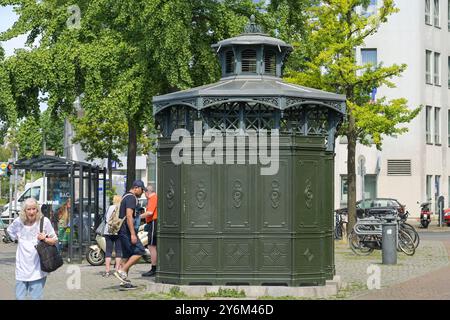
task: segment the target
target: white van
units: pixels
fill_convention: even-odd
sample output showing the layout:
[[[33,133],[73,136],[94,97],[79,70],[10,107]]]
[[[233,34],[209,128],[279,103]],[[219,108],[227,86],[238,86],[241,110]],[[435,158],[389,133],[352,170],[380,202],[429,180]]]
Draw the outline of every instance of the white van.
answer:
[[[19,193],[18,194],[17,207],[15,211],[15,201],[8,203],[1,208],[1,218],[3,219],[8,218],[10,214],[9,211],[12,210],[11,217],[13,218],[17,217],[18,213],[20,210],[24,201],[31,197],[37,199],[39,204],[43,204],[46,200],[45,198],[46,194],[44,191],[44,178],[40,178],[35,181],[26,184],[23,192]]]

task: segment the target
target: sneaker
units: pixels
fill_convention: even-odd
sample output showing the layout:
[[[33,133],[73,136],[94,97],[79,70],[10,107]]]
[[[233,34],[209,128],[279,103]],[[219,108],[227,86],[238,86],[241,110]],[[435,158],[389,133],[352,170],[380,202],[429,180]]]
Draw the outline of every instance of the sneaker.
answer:
[[[125,284],[121,285],[119,290],[123,291],[128,290],[134,290],[138,288],[139,287],[130,283],[123,283]]]
[[[115,271],[113,275],[119,280],[122,282],[128,283],[132,282],[127,278],[127,274],[125,272],[121,271]]]
[[[112,274],[109,272],[104,272],[102,276],[104,277],[108,277]]]
[[[151,270],[147,272],[142,274],[143,277],[151,277],[156,275],[156,271],[155,269],[151,269]]]

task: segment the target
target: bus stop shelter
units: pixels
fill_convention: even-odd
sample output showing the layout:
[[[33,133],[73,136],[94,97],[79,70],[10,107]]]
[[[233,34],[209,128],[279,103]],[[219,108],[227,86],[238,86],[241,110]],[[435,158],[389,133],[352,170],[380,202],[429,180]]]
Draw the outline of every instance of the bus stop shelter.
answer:
[[[53,156],[40,156],[29,159],[18,160],[13,164],[13,168],[23,170],[43,173],[44,179],[44,189],[40,191],[44,194],[42,206],[43,214],[49,218],[58,235],[60,248],[63,256],[69,262],[81,262],[88,248],[95,237],[95,229],[98,225],[106,207],[106,169],[87,163],[70,160]]]

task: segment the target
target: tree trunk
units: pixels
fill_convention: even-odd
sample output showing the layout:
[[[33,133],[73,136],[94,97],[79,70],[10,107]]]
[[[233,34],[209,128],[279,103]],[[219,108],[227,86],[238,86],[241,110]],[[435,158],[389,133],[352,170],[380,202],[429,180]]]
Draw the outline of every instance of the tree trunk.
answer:
[[[131,189],[132,184],[136,177],[136,170],[137,136],[137,130],[135,124],[133,120],[128,120],[129,139],[128,143],[127,164],[127,181],[126,183],[127,191]]]
[[[348,116],[348,124],[347,139],[348,139],[347,168],[348,197],[347,205],[348,211],[348,217],[347,234],[350,234],[356,222],[356,175],[355,168],[356,146],[357,140],[355,119],[353,115],[349,111]]]

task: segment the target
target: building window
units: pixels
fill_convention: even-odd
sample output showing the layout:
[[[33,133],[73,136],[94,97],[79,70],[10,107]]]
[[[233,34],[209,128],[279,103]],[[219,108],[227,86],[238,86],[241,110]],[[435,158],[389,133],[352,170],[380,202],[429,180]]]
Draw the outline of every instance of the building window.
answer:
[[[450,32],[450,0],[448,0],[448,29]]]
[[[435,52],[434,55],[434,84],[436,85],[440,85],[440,53]]]
[[[434,26],[436,27],[440,27],[440,15],[439,4],[439,0],[434,0]]]
[[[450,55],[448,58],[448,87],[450,90]]]
[[[448,178],[448,207],[450,207],[450,175]]]
[[[375,14],[377,10],[377,0],[370,0],[369,4],[365,8],[363,5],[361,12],[362,16],[369,17]]]
[[[431,132],[431,117],[432,107],[430,106],[426,106],[426,142],[427,144],[431,144],[432,143]]]
[[[438,198],[440,195],[440,180],[441,176],[440,175],[436,175],[435,178],[435,198]]]
[[[242,52],[242,72],[245,72],[256,73],[256,51],[252,49],[247,49]]]
[[[431,25],[431,0],[425,0],[425,22],[427,25]]]
[[[348,197],[348,180],[346,175],[341,175],[341,186],[340,191],[341,189],[340,196],[340,202],[344,204],[345,203],[347,203]]]
[[[435,144],[440,144],[440,108],[437,108],[436,106],[434,113],[434,140]]]
[[[432,52],[428,50],[426,50],[426,83],[428,84],[432,84],[431,73],[431,60]]]
[[[226,52],[226,69],[225,69],[227,74],[232,73],[234,73],[235,65],[235,61],[234,52],[231,50],[230,50]]]
[[[276,55],[274,51],[270,50],[266,51],[265,52],[264,62],[265,66],[264,68],[266,74],[274,75],[275,77],[276,73]]]
[[[450,148],[450,109],[448,112],[448,145]],[[450,195],[449,193],[449,197],[450,199]]]
[[[361,61],[362,65],[370,64],[372,65],[371,68],[375,68],[377,65],[377,49],[361,49]]]
[[[432,200],[431,192],[432,176],[433,175],[427,175],[426,178],[426,201],[428,201]]]

